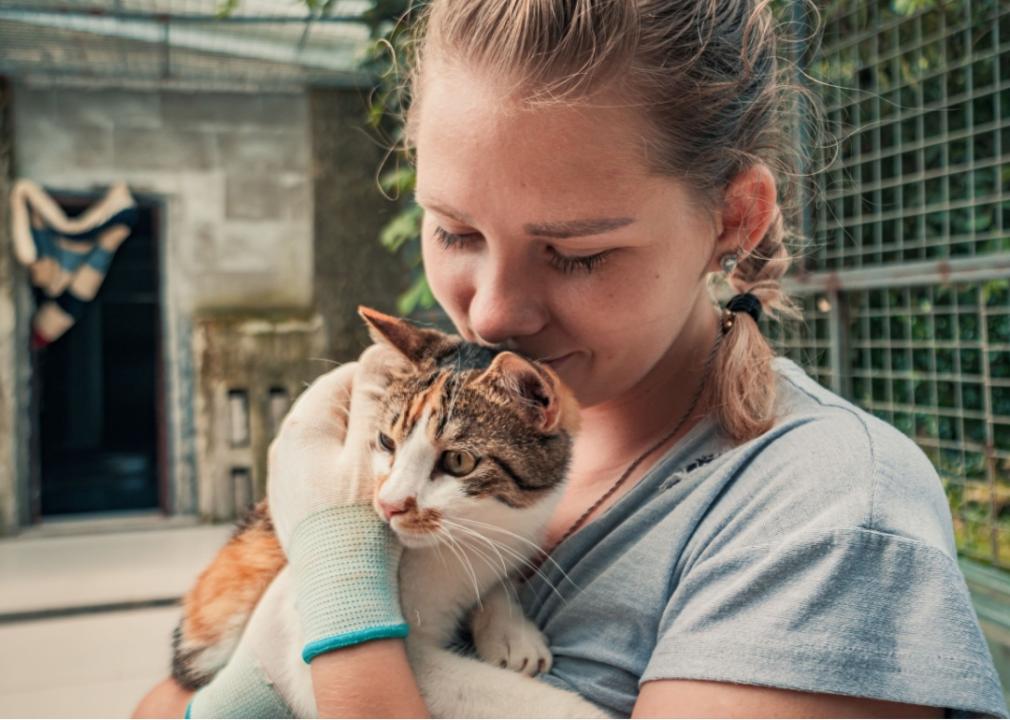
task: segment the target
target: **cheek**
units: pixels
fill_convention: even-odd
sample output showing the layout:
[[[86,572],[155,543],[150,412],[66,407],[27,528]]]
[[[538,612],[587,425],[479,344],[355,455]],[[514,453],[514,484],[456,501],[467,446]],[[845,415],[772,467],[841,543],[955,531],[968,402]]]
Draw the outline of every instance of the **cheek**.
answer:
[[[464,253],[444,250],[431,235],[430,229],[425,224],[422,241],[422,257],[428,284],[435,298],[451,319],[459,332],[468,338],[465,321],[470,302],[474,293],[474,269]]]
[[[440,479],[427,482],[421,492],[420,504],[424,507],[436,509],[451,518],[458,510],[465,496],[462,493],[458,482],[448,479]]]
[[[651,335],[668,329],[670,319],[687,310],[677,308],[691,305],[686,296],[688,290],[675,273],[664,273],[653,264],[636,262],[608,268],[600,268],[600,278],[593,278],[586,282],[572,282],[560,286],[553,294],[553,309],[555,317],[564,326],[567,333],[584,341],[587,345],[601,349],[608,347],[625,347],[631,338],[642,334]]]

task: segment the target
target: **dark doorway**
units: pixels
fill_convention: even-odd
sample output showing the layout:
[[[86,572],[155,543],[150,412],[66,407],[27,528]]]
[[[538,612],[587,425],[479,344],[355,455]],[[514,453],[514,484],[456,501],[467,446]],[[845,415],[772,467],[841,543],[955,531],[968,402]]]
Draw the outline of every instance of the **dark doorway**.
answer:
[[[40,511],[43,516],[157,508],[159,504],[160,472],[161,323],[156,208],[141,202],[137,227],[117,251],[98,294],[75,325],[52,344],[38,351],[35,359],[38,418],[37,450]],[[96,199],[55,196],[69,216],[81,212]]]

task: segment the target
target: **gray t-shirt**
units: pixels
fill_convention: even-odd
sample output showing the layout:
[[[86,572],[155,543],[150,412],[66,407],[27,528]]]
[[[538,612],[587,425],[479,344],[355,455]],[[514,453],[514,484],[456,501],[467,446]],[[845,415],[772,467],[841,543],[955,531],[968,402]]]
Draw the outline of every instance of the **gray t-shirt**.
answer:
[[[643,681],[663,679],[699,679],[858,696],[949,708],[953,714],[1007,716],[1000,684],[956,560],[950,513],[938,475],[924,454],[902,433],[817,384],[789,359],[776,358],[781,417],[767,434],[733,448],[707,420],[693,428],[637,485],[606,512],[555,549],[552,557],[569,578],[548,560],[541,570],[563,597],[536,576],[521,587],[521,600],[529,617],[548,635],[555,665],[542,680],[578,693],[616,715],[629,716]]]

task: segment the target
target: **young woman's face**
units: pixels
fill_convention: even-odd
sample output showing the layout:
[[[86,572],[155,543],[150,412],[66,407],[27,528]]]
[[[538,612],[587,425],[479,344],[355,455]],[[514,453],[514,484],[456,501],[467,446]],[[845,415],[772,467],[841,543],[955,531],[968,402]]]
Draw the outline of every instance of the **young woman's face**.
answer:
[[[488,79],[433,60],[428,67],[415,133],[417,156],[417,200],[425,210],[422,235],[423,260],[431,289],[459,331],[468,340],[492,344],[505,343],[536,358],[547,360],[572,388],[585,408],[615,398],[632,388],[672,351],[690,316],[706,310],[703,277],[711,268],[715,229],[682,183],[648,174],[643,157],[647,149],[635,115],[628,109],[601,107],[520,108],[503,101],[503,91]]]

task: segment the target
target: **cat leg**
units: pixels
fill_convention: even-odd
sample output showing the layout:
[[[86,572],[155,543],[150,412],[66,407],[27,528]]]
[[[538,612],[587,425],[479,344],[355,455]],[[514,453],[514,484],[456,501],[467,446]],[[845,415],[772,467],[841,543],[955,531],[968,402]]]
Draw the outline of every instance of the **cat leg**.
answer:
[[[506,585],[503,583],[483,598],[482,605],[475,609],[471,617],[471,629],[477,654],[485,661],[501,668],[505,668],[531,676],[550,670],[553,658],[543,634],[536,625],[527,619],[522,609],[514,600]]]
[[[413,670],[427,707],[434,717],[501,718],[610,718],[609,714],[576,693],[560,689],[508,669],[496,667],[477,659],[462,656],[438,647],[410,642],[408,637],[407,648]]]

